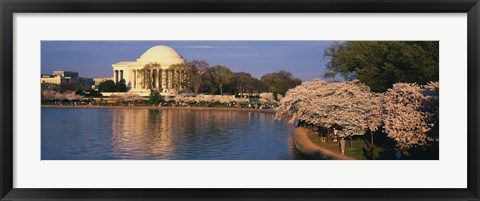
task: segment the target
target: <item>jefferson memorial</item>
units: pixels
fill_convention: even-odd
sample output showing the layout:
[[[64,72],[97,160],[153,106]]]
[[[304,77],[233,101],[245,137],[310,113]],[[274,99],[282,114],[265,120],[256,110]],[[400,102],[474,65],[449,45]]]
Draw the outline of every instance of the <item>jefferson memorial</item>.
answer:
[[[184,71],[171,67],[177,64],[183,64],[186,62],[183,58],[177,51],[172,48],[167,46],[160,45],[152,47],[146,51],[135,61],[122,61],[112,65],[114,75],[113,79],[115,83],[117,83],[124,79],[126,84],[129,89],[128,93],[150,93],[150,90],[156,90],[163,94],[169,94],[176,93],[179,88],[174,85],[178,83],[186,78]]]

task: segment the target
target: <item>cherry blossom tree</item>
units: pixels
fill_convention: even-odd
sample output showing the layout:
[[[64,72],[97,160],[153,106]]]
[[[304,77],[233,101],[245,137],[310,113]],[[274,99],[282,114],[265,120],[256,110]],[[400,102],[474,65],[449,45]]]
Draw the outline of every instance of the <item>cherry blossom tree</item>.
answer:
[[[66,99],[65,95],[61,93],[57,92],[55,94],[54,100],[62,101]]]
[[[42,91],[43,99],[46,101],[53,101],[58,99],[56,99],[58,92],[50,90],[44,90],[46,91]]]
[[[49,101],[58,101],[67,100],[72,102],[75,101],[81,101],[85,100],[85,97],[82,96],[75,93],[75,91],[67,91],[63,93],[58,92],[50,90],[46,90],[42,92],[42,93],[44,100]]]
[[[121,95],[112,95],[108,97],[110,98],[110,99],[115,101],[117,103],[121,103],[125,101],[125,97]]]
[[[197,103],[215,103],[213,102],[224,103],[242,102],[246,102],[249,100],[245,98],[236,98],[235,96],[231,95],[205,95],[189,96],[177,95],[172,99],[176,102]]]
[[[280,102],[280,106],[276,110],[276,118],[291,116],[290,121],[292,122],[298,120],[311,124],[327,128],[339,128],[337,135],[342,138],[357,135],[362,135],[369,129],[376,132],[381,122],[381,106],[380,95],[370,91],[369,87],[356,80],[349,82],[327,82],[320,80],[316,80],[311,82],[304,82],[300,85],[288,91],[285,96]]]
[[[80,95],[76,94],[76,92],[74,91],[68,91],[64,93],[65,97],[65,99],[66,99],[70,101],[80,101],[84,100],[84,97]]]
[[[274,97],[274,94],[270,92],[265,92],[263,93],[262,93],[258,96],[260,97],[259,102],[266,104],[276,104],[277,102]]]
[[[280,101],[283,99],[283,96],[280,94],[277,94],[277,98],[279,102]]]
[[[197,97],[199,102],[204,102],[209,103],[214,102],[214,95],[198,95]]]
[[[135,94],[126,94],[128,95],[124,95],[124,101],[129,102],[137,102],[148,101],[148,98],[147,97],[143,97],[139,95]]]
[[[224,95],[215,95],[214,98],[214,102],[226,103],[230,103],[237,102],[235,103],[242,102],[246,102],[249,100],[246,98],[236,98],[235,96],[231,95],[226,96]]]
[[[432,114],[434,114],[430,116],[429,122],[434,124],[434,126],[430,132],[430,133],[435,140],[438,141],[439,129],[439,82],[430,82],[425,85],[422,86],[424,90],[423,89],[423,93],[429,98],[428,104],[426,106],[426,111]]]
[[[438,82],[431,82],[426,85],[422,86],[412,83],[398,83],[393,85],[393,88],[387,90],[384,95],[383,101],[383,127],[386,134],[396,142],[398,148],[402,149],[406,149],[417,146],[426,146],[429,142],[437,140],[436,137],[430,136],[429,131],[438,123],[438,92]],[[431,103],[436,99],[437,103]]]
[[[399,149],[406,149],[417,146],[425,146],[434,141],[438,141],[438,116],[439,112],[438,97],[439,82],[431,82],[422,86],[413,83],[398,83],[382,94],[374,93],[365,85],[356,80],[351,82],[327,82],[320,80],[310,82],[304,82],[300,85],[288,91],[285,96],[280,102],[280,106],[276,110],[276,118],[290,117],[291,122],[298,120],[314,125],[329,128],[339,128],[336,135],[343,138],[355,135],[362,135],[369,130],[373,133],[382,125],[385,133],[396,142]]]

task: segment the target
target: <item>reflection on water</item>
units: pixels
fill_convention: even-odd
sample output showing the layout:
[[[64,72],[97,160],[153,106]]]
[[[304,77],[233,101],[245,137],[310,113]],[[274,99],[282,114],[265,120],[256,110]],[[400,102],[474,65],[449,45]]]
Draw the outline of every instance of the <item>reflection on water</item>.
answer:
[[[296,159],[290,137],[293,132],[293,126],[286,121],[278,121],[273,119],[273,114],[253,112],[223,111],[172,109],[161,110],[155,109],[96,109],[42,108],[42,160],[85,159],[89,160],[108,159],[166,159],[203,160],[207,159],[220,160],[228,159],[243,160]]]

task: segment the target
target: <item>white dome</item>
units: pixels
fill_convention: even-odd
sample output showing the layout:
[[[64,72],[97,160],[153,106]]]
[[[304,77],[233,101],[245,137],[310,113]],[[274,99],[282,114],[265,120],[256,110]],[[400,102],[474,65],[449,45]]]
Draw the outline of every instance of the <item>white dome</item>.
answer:
[[[179,53],[172,48],[167,46],[161,45],[156,46],[152,47],[143,53],[137,60],[137,62],[142,63],[158,63],[162,66],[169,66],[173,64],[177,64],[186,62],[184,60]]]

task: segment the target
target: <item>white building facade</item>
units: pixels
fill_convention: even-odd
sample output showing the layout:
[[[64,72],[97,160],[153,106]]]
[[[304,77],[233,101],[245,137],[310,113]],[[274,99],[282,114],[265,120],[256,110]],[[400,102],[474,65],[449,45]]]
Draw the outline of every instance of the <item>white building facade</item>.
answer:
[[[128,92],[135,93],[148,93],[152,90],[158,91],[162,94],[175,94],[180,88],[174,84],[186,79],[185,72],[186,71],[179,68],[173,68],[172,66],[185,63],[185,61],[181,55],[171,47],[161,45],[152,47],[145,52],[135,61],[123,61],[113,64],[113,79],[115,83],[119,83],[123,78],[129,90]]]

